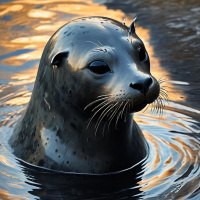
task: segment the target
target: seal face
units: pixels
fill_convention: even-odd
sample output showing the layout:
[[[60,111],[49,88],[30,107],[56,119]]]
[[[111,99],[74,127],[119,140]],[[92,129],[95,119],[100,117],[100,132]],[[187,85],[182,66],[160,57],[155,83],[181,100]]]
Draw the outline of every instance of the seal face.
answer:
[[[103,173],[117,171],[130,167],[134,164],[145,158],[148,149],[146,141],[137,125],[133,119],[133,113],[143,109],[146,105],[155,101],[159,95],[160,87],[156,79],[151,75],[149,58],[143,43],[140,38],[136,35],[134,27],[134,20],[129,27],[121,23],[112,19],[101,17],[89,17],[74,20],[59,29],[51,38],[44,49],[31,99],[25,113],[16,126],[13,134],[10,139],[10,143],[14,150],[15,155],[31,163],[53,169],[76,172],[95,173]]]

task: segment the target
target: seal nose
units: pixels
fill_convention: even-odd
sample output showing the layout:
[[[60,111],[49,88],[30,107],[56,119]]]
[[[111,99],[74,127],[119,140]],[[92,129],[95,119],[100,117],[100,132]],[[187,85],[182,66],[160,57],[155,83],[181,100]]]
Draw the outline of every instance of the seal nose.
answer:
[[[139,81],[135,83],[131,82],[133,83],[130,83],[130,87],[134,89],[138,90],[145,95],[146,95],[147,91],[148,93],[149,88],[152,83],[153,82],[151,77],[146,78],[145,80]]]

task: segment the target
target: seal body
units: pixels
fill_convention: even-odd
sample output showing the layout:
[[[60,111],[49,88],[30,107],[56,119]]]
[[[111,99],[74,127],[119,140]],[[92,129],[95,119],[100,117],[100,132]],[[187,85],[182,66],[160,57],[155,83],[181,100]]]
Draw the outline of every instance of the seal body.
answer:
[[[49,40],[44,50],[40,63],[35,84],[30,102],[24,114],[18,122],[10,139],[10,143],[13,149],[15,155],[24,160],[33,164],[53,169],[75,172],[90,173],[104,173],[117,171],[130,167],[145,158],[148,152],[146,140],[137,125],[133,119],[133,113],[140,110],[157,99],[160,88],[158,83],[155,78],[151,75],[149,59],[143,43],[140,38],[136,35],[133,23],[128,27],[121,23],[112,19],[101,17],[89,17],[74,20],[61,27]]]

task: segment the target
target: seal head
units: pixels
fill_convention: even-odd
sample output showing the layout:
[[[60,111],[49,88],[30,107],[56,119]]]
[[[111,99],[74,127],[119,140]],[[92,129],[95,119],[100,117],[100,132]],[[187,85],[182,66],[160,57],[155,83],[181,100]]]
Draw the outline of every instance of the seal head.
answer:
[[[51,37],[45,48],[41,60],[34,88],[30,102],[26,111],[18,123],[10,140],[12,146],[16,155],[21,158],[31,163],[54,169],[77,172],[94,173],[101,173],[117,171],[127,168],[145,158],[148,149],[145,138],[136,124],[133,119],[133,113],[143,109],[146,105],[155,101],[159,95],[160,88],[158,81],[150,74],[150,63],[148,54],[141,39],[135,34],[134,22],[128,27],[121,23],[110,18],[98,17],[90,17],[73,20],[62,27]]]

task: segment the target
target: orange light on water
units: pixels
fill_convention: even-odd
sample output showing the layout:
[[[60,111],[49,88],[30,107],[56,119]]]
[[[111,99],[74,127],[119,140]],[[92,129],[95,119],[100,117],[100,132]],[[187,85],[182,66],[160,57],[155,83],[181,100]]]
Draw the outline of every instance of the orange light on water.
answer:
[[[54,12],[42,10],[37,10],[33,9],[29,11],[28,14],[29,17],[38,18],[51,18],[57,14]]]

